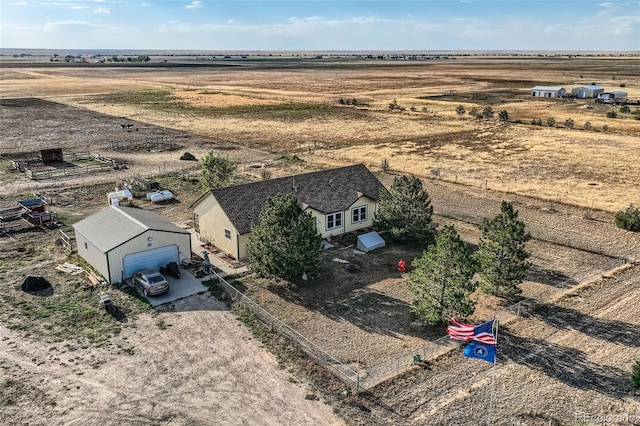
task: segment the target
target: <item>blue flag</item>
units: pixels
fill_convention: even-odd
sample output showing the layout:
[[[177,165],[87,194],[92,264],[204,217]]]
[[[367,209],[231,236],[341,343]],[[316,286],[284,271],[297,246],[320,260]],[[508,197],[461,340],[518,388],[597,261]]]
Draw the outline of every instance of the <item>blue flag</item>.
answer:
[[[478,358],[488,362],[494,363],[496,354],[496,347],[494,346],[479,343],[475,342],[470,342],[464,349],[464,355],[468,357],[474,358]]]

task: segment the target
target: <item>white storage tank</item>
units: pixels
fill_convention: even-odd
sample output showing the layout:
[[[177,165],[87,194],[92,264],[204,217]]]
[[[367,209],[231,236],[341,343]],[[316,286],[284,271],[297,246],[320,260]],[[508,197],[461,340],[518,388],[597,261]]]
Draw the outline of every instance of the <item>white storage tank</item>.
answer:
[[[162,191],[157,191],[149,193],[146,196],[147,199],[154,203],[166,200],[172,199],[174,196],[172,192],[168,190],[160,190]]]

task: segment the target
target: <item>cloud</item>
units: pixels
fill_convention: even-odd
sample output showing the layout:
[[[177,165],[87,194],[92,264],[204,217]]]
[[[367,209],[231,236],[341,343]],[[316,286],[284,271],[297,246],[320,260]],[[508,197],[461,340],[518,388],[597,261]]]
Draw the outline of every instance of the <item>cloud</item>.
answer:
[[[91,23],[86,21],[69,20],[60,21],[52,22],[45,23],[43,27],[44,31],[54,31],[64,27],[73,26],[82,26],[92,28],[101,28],[101,25]]]
[[[203,5],[202,1],[198,0],[193,0],[191,4],[184,6],[188,9],[197,9],[202,7]]]
[[[151,6],[151,4],[149,3],[140,3],[140,6],[145,7]]]
[[[98,6],[95,10],[94,12],[96,13],[107,14],[111,13],[111,9],[103,6]]]
[[[27,2],[25,1],[21,1],[19,2],[9,3],[9,5],[14,6],[22,6],[27,5]]]

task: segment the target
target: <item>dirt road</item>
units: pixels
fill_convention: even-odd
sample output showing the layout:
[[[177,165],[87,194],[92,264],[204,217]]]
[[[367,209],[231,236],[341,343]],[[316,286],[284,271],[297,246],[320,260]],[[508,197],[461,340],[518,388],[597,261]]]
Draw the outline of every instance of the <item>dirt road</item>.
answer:
[[[231,313],[211,296],[199,295],[175,303],[175,311],[160,313],[156,316],[146,314],[137,319],[134,327],[127,328],[106,348],[81,348],[69,343],[49,344],[25,339],[0,325],[0,368],[2,384],[0,391],[0,416],[3,424],[22,425],[213,425],[339,425],[344,424],[322,400],[305,399],[313,391],[278,366],[276,361]]]

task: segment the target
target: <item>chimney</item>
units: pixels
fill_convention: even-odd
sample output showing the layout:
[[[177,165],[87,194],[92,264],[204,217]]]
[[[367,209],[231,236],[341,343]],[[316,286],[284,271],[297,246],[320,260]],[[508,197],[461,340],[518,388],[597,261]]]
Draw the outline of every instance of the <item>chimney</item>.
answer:
[[[330,178],[328,184],[329,182],[329,186],[333,185],[332,184],[332,178]]]

